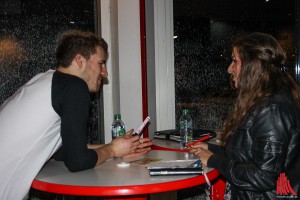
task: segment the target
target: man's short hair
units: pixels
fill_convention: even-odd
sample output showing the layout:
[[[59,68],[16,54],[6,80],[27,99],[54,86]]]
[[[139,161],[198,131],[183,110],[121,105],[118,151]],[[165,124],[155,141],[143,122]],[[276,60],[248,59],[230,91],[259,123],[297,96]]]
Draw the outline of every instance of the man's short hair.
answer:
[[[70,65],[76,54],[80,54],[81,55],[87,60],[91,57],[90,56],[96,53],[96,47],[100,46],[104,51],[107,56],[108,52],[108,46],[105,40],[102,38],[91,32],[87,32],[76,30],[72,30],[65,32],[62,37],[59,41],[58,46],[56,50],[56,57],[57,67],[61,66],[63,67],[67,67]]]

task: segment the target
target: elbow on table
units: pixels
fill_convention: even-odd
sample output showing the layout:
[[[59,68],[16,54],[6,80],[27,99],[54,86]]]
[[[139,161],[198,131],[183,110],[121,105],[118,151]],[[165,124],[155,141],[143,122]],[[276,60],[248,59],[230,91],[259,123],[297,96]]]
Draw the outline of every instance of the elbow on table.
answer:
[[[87,166],[85,162],[65,162],[64,161],[65,165],[70,172],[77,172],[93,168],[94,167],[88,166]]]

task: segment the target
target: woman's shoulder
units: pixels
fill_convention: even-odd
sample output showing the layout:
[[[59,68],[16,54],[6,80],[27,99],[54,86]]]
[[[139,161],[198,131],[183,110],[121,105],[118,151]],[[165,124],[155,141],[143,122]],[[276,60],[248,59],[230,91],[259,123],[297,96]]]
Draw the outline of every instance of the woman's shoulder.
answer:
[[[291,93],[284,91],[278,91],[273,95],[263,99],[262,100],[258,102],[253,111],[253,114],[254,112],[256,116],[266,115],[273,116],[273,118],[277,116],[279,117],[283,117],[283,116],[287,117],[298,118],[298,116],[300,120],[300,108],[296,102],[295,101]]]
[[[263,98],[256,103],[255,109],[262,109],[270,107],[282,106],[287,107],[297,107],[296,103],[291,93],[287,91],[279,91],[270,96],[266,97]]]

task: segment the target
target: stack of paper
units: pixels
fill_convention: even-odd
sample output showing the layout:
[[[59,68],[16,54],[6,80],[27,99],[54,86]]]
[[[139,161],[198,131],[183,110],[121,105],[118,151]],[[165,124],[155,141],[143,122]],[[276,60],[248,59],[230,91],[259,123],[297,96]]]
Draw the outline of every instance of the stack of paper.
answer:
[[[149,173],[151,176],[162,175],[196,175],[203,174],[202,166],[200,162],[200,160],[170,160],[168,161],[160,161],[149,164],[147,168],[149,169]]]

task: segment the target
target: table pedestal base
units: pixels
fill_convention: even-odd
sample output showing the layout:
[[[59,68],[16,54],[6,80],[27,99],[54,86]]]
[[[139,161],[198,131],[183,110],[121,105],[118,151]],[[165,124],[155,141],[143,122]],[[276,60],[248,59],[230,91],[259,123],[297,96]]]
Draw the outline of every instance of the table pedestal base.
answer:
[[[211,200],[223,200],[224,198],[224,194],[226,186],[226,182],[224,178],[222,177],[218,177],[220,178],[216,179],[216,182],[212,185],[211,190]]]

